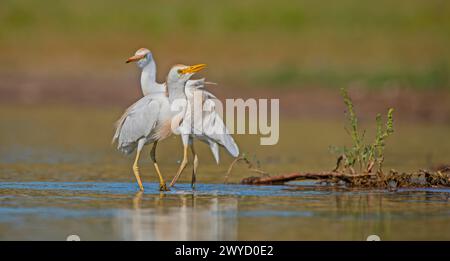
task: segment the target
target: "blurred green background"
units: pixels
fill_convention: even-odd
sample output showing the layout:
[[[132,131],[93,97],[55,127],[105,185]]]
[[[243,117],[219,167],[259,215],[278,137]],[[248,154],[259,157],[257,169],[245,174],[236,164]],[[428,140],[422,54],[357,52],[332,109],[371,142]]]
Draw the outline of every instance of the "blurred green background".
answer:
[[[162,80],[170,65],[176,62],[192,63],[204,62],[210,65],[208,75],[219,81],[240,87],[294,88],[303,87],[339,87],[350,84],[373,88],[400,86],[410,88],[449,88],[450,34],[450,2],[445,0],[373,1],[348,0],[334,1],[259,1],[255,0],[245,1],[131,1],[109,0],[92,1],[24,0],[2,0],[0,7],[0,54],[2,61],[0,68],[2,72],[63,73],[69,74],[102,73],[128,74],[135,69],[130,66],[123,66],[123,61],[138,48],[147,47],[153,51],[159,66],[159,78]]]
[[[58,151],[70,151],[79,146],[84,156],[102,152],[108,164],[116,163],[112,169],[123,169],[112,173],[105,170],[106,179],[114,177],[130,180],[129,161],[108,144],[113,132],[112,124],[126,107],[142,96],[139,86],[139,71],[134,64],[125,64],[125,60],[139,48],[146,47],[152,51],[157,63],[159,81],[164,81],[170,66],[176,63],[206,63],[209,67],[198,76],[220,84],[210,89],[220,98],[280,98],[280,142],[275,146],[259,146],[259,136],[235,135],[242,151],[260,161],[265,169],[276,172],[332,169],[336,155],[329,154],[328,145],[348,145],[351,141],[344,131],[344,106],[338,90],[342,87],[348,87],[363,126],[371,133],[376,113],[385,113],[389,107],[395,107],[394,122],[396,132],[388,142],[386,166],[408,170],[448,163],[450,142],[443,138],[450,125],[450,1],[443,0],[375,1],[348,0],[332,1],[241,1],[130,1],[108,0],[93,1],[21,0],[1,0],[0,7],[0,113],[6,121],[0,127],[3,163],[3,169],[13,168],[11,177],[15,180],[25,161],[23,157],[30,150],[47,155],[48,148],[62,146]],[[159,152],[162,164],[174,170],[181,154],[178,137],[173,136]],[[224,162],[218,168],[210,158],[203,162],[211,173],[225,172],[231,158],[224,155]],[[222,181],[222,175],[203,175],[204,179]],[[200,145],[199,154],[209,158],[206,146]],[[35,129],[44,130],[47,136],[37,135]],[[50,153],[49,158],[54,158],[61,153]],[[45,173],[49,169],[50,164],[43,167]],[[89,144],[99,145],[91,150]],[[72,130],[69,140],[67,128]],[[85,174],[74,177],[89,177]]]

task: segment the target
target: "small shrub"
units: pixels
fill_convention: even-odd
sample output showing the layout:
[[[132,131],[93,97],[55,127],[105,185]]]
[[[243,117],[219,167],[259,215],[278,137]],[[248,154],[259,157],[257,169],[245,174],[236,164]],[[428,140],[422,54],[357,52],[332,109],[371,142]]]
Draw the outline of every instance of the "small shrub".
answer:
[[[375,166],[377,173],[382,174],[382,166],[384,159],[384,151],[386,144],[386,139],[394,132],[393,123],[393,114],[394,110],[391,108],[388,110],[386,123],[384,125],[381,114],[377,114],[376,119],[376,136],[373,143],[364,143],[365,137],[365,130],[360,131],[358,124],[358,119],[355,112],[353,103],[346,89],[342,88],[340,91],[347,109],[346,114],[349,126],[345,128],[352,140],[352,146],[339,148],[333,147],[333,151],[339,153],[340,155],[336,169],[337,171],[342,164],[345,171],[349,171],[352,173],[356,173],[355,169],[361,172],[371,173]]]

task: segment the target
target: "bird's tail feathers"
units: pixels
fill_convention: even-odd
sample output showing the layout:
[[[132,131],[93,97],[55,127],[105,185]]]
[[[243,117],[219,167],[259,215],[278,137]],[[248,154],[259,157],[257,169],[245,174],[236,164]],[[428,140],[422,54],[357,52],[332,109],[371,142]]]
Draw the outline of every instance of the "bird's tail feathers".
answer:
[[[223,145],[229,153],[230,155],[234,157],[238,157],[239,155],[239,149],[232,136],[230,135],[225,135],[223,141]]]

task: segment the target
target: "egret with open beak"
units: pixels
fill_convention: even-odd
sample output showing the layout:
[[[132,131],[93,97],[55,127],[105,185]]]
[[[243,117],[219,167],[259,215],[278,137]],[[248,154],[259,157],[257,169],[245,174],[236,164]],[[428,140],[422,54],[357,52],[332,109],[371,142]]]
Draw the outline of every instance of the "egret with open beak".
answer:
[[[184,90],[185,96],[176,91],[172,91],[172,95],[168,92],[167,83],[160,83],[156,82],[156,64],[152,54],[147,48],[140,48],[135,54],[127,59],[125,63],[135,62],[142,71],[140,79],[142,92],[144,96],[151,96],[152,98],[141,99],[130,107],[126,111],[117,124],[116,132],[113,139],[118,141],[118,149],[127,154],[131,153],[137,147],[137,153],[135,161],[133,165],[133,169],[141,191],[143,188],[139,173],[138,162],[140,151],[143,146],[135,134],[140,132],[151,133],[144,139],[146,144],[153,142],[153,147],[151,153],[151,157],[160,180],[160,190],[166,190],[167,188],[158,167],[156,160],[156,148],[158,141],[163,139],[172,133],[164,122],[168,122],[171,117],[167,104],[170,105],[169,96],[172,100],[182,98],[187,99],[187,109],[184,115],[180,114],[176,115],[178,121],[181,122],[183,131],[182,138],[184,150],[183,160],[180,169],[170,185],[173,186],[187,163],[187,147],[189,143],[194,156],[194,166],[192,176],[192,187],[195,183],[195,176],[198,165],[198,158],[194,150],[193,142],[194,137],[208,144],[217,163],[219,163],[219,145],[226,147],[232,156],[239,154],[237,146],[231,138],[232,142],[223,142],[220,144],[200,133],[193,135],[191,130],[194,128],[192,113],[194,93],[199,94],[203,97],[203,103],[212,107],[216,106],[213,100],[217,98],[203,88],[207,83],[205,79],[189,80],[192,75],[206,67],[205,63],[191,66],[177,65],[173,72],[177,72],[180,77],[175,79],[176,74],[168,75],[169,78],[185,82]],[[209,112],[203,112],[204,116],[203,125],[204,129],[227,129],[219,115],[213,110]],[[153,116],[156,112],[149,112],[145,105],[146,102],[156,107],[155,104],[160,104],[158,119],[151,128],[145,129],[146,124],[142,122],[138,123],[137,120],[141,115],[150,114]],[[225,146],[223,144],[234,144],[234,146]],[[142,127],[146,131],[138,130],[138,129]]]
[[[178,129],[182,138],[183,146],[183,159],[177,172],[169,186],[173,186],[181,175],[188,163],[188,147],[190,147],[194,157],[193,164],[193,169],[191,183],[192,188],[195,188],[196,174],[199,162],[198,157],[195,151],[193,143],[194,138],[203,141],[209,145],[217,162],[219,161],[219,145],[225,147],[230,154],[234,157],[239,156],[239,150],[237,145],[233,139],[220,116],[215,110],[215,104],[214,102],[215,96],[203,89],[205,83],[205,79],[195,80],[189,80],[195,73],[205,68],[206,64],[200,64],[183,68],[173,67],[168,77],[167,83],[169,94],[169,99],[172,105],[174,103],[173,97],[180,97],[184,96],[187,100],[187,107],[183,115]],[[201,106],[201,118],[194,118],[194,109],[195,95],[200,95],[200,100],[197,99]],[[202,110],[206,107],[211,109],[207,111]],[[194,122],[200,119],[202,122]]]

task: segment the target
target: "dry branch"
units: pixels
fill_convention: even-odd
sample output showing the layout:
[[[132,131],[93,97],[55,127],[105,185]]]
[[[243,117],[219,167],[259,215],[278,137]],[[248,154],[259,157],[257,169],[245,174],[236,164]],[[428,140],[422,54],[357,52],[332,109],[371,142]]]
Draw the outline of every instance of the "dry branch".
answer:
[[[231,174],[231,172],[233,168],[238,162],[242,161],[247,164],[248,168],[250,171],[258,173],[262,175],[268,175],[270,174],[258,168],[254,167],[254,165],[244,156],[239,156],[231,163],[226,174],[224,181],[225,184],[228,183],[228,180]]]
[[[371,174],[348,174],[333,172],[323,172],[319,173],[292,173],[274,176],[249,177],[241,180],[241,184],[251,184],[255,185],[270,184],[281,184],[289,181],[296,180],[308,179],[323,180],[349,180],[357,178],[372,176]]]
[[[388,173],[379,172],[371,172],[375,163],[368,165],[366,172],[362,173],[355,173],[354,169],[350,167],[341,169],[342,161],[345,156],[338,158],[336,168],[331,171],[320,172],[316,173],[312,172],[296,172],[285,174],[270,176],[268,172],[254,166],[254,164],[244,156],[240,156],[233,161],[228,169],[225,179],[225,183],[227,183],[233,168],[238,162],[242,162],[246,164],[249,171],[260,174],[257,176],[253,176],[242,179],[240,183],[248,185],[269,185],[282,184],[294,180],[306,180],[306,179],[323,181],[332,184],[338,184],[342,183],[348,186],[354,187],[379,188],[395,189],[401,187],[433,187],[437,186],[450,187],[450,165],[441,166],[435,170],[431,171],[427,170],[419,170],[418,172],[406,173],[399,173],[394,170],[389,171]]]

